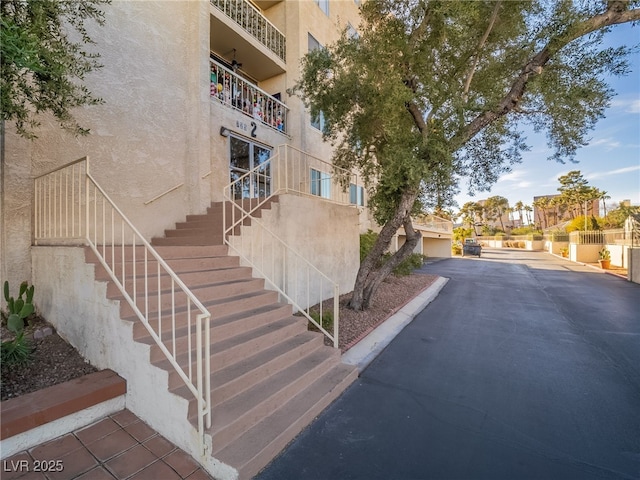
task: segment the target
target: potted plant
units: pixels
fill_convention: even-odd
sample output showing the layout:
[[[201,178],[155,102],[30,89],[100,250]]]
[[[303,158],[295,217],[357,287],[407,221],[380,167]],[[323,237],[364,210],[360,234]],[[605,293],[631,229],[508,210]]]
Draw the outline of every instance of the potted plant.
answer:
[[[569,254],[569,248],[567,247],[563,247],[565,248],[560,249],[560,253],[563,258],[568,258]]]
[[[605,245],[599,252],[599,261],[598,259],[599,264],[602,269],[609,269],[611,260],[610,253],[610,252]]]

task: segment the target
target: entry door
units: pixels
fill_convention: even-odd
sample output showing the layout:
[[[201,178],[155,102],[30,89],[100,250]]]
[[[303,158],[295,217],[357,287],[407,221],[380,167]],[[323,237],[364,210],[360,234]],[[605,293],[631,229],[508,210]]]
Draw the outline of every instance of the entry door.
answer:
[[[265,163],[271,156],[272,150],[269,148],[242,138],[230,136],[230,181],[235,182],[241,178],[243,179],[235,185],[234,192],[234,199],[246,198],[265,197],[271,194],[271,188],[270,163]],[[254,173],[247,175],[250,171],[256,169]]]

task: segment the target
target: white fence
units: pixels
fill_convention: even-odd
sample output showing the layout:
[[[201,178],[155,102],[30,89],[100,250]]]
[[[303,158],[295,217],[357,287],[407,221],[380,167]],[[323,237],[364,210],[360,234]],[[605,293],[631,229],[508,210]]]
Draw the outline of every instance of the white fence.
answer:
[[[34,244],[41,245],[81,244],[89,246],[117,286],[134,314],[143,323],[150,335],[197,400],[198,406],[198,426],[201,442],[204,442],[204,428],[211,427],[210,370],[210,314],[155,250],[111,200],[90,174],[88,156],[35,178],[34,221]],[[178,351],[176,337],[186,332],[187,353]],[[192,346],[196,349],[194,357]]]

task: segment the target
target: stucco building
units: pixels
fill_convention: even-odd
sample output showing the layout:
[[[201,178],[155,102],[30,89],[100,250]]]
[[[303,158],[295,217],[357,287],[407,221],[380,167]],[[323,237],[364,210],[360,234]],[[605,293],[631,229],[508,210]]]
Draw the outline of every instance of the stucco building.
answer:
[[[15,287],[24,279],[36,285],[35,306],[83,355],[99,368],[111,368],[127,380],[127,407],[191,455],[217,478],[249,478],[355,378],[355,371],[341,364],[335,350],[308,336],[306,319],[291,314],[352,290],[359,263],[359,233],[371,228],[364,186],[355,174],[347,174],[349,186],[343,190],[334,178],[330,146],[322,141],[322,118],[312,118],[300,99],[289,94],[297,79],[303,55],[337,39],[342,29],[357,30],[359,0],[193,0],[151,2],[115,1],[105,7],[105,26],[87,25],[104,68],[88,75],[85,84],[105,103],[75,111],[76,119],[92,133],[77,139],[59,128],[52,118],[44,116],[35,141],[25,140],[6,124],[2,166],[0,276]],[[435,238],[450,246],[451,226],[439,224]],[[337,330],[320,320],[320,328],[337,346]],[[301,373],[294,357],[307,362],[308,371]],[[3,455],[11,455],[11,445],[3,440]]]

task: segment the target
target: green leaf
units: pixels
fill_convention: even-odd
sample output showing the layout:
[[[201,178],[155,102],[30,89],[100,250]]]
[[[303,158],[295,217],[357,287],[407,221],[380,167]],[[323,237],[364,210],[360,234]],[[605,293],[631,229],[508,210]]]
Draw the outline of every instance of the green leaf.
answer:
[[[28,303],[23,306],[23,307],[19,313],[20,318],[22,319],[26,318],[33,313],[35,309],[34,308],[33,304]]]
[[[18,334],[23,331],[24,327],[24,323],[21,317],[17,314],[10,314],[7,321],[7,328],[14,333]]]
[[[12,312],[13,313],[19,314],[25,304],[23,299],[21,298],[17,298],[19,299],[15,300]]]
[[[6,301],[8,302],[10,297],[9,296],[9,283],[10,282],[6,281],[4,283],[4,296]]]

